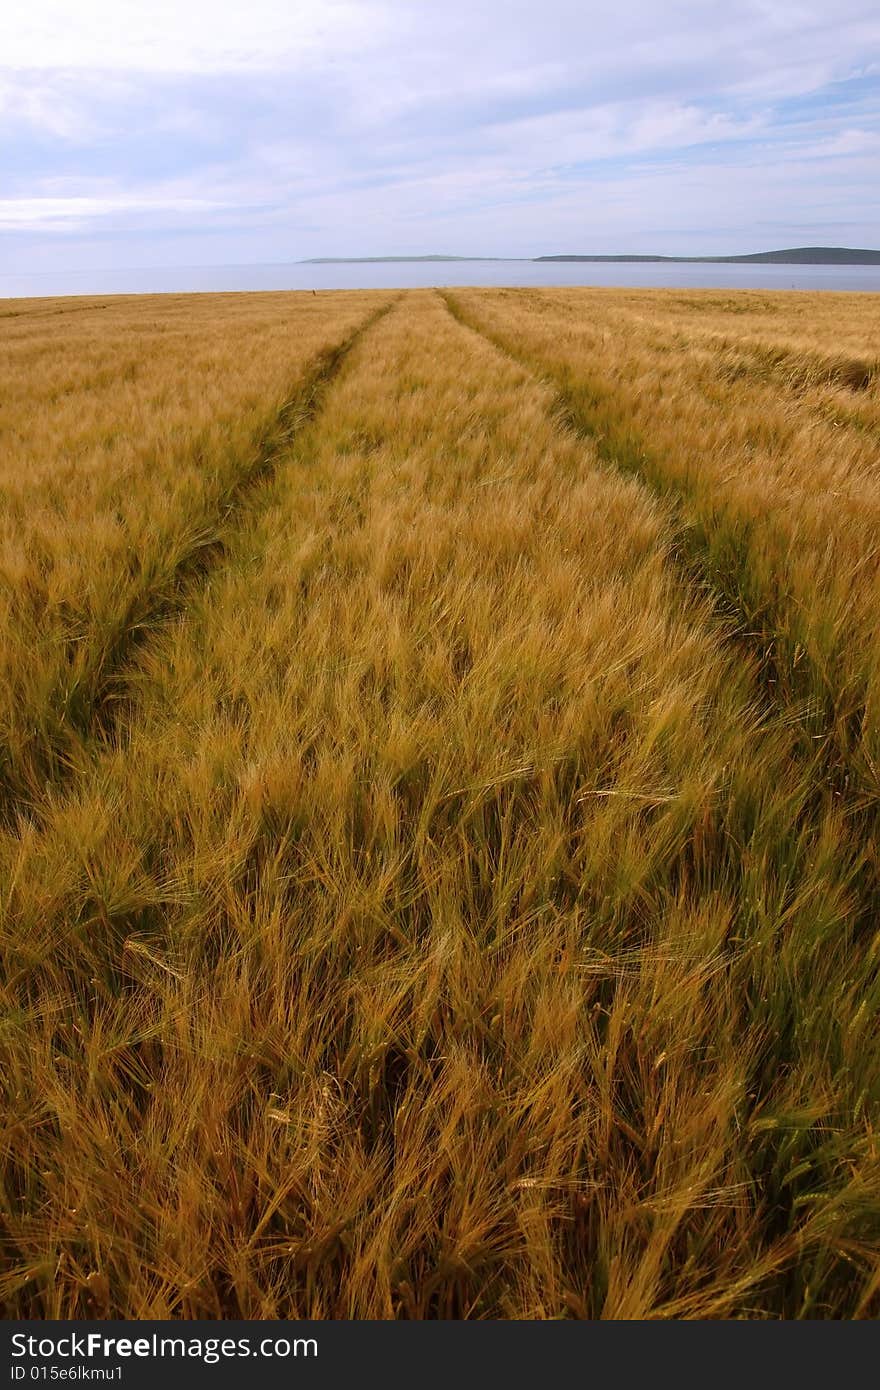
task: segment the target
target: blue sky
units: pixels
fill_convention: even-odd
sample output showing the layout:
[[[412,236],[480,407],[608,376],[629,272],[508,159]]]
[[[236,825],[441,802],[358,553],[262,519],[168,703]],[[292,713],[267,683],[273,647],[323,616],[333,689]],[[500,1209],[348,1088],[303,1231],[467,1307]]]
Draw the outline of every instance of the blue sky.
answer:
[[[219,5],[213,0],[31,0],[8,15],[0,53],[0,266],[7,272],[290,261],[311,256],[444,253],[525,256],[557,252],[723,253],[804,244],[880,245],[880,6],[855,0],[727,0],[632,0],[618,5],[580,0],[325,0],[250,0]]]

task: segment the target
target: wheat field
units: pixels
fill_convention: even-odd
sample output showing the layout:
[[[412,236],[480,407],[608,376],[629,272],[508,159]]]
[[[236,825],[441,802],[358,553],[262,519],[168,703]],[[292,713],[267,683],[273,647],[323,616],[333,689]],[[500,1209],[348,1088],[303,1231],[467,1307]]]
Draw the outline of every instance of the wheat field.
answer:
[[[7,1318],[874,1318],[880,1313],[880,300],[877,296],[564,289],[181,296],[0,302],[0,886],[2,1150],[0,1298]]]

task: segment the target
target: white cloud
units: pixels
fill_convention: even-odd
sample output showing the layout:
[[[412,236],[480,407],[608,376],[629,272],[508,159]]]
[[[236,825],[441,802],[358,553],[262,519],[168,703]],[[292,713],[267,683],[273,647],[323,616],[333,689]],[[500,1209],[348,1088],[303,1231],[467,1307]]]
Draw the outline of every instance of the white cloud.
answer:
[[[2,45],[2,65],[10,69],[29,70],[64,69],[125,70],[198,73],[277,68],[291,62],[308,62],[318,54],[325,56],[334,43],[364,45],[376,30],[372,6],[347,0],[251,0],[245,5],[202,0],[79,0],[33,0],[17,8],[14,24],[7,21]]]
[[[829,139],[821,142],[816,148],[816,156],[824,158],[839,158],[846,155],[872,153],[880,157],[880,133],[859,129],[846,129]],[[877,171],[880,173],[880,164]]]
[[[864,223],[878,154],[880,13],[862,0],[839,0],[833,13],[824,0],[731,0],[723,8],[700,0],[631,0],[627,6],[587,5],[579,0],[347,0],[256,0],[218,5],[215,0],[31,0],[7,27],[0,50],[0,115],[11,152],[0,189],[0,229],[10,235],[115,235],[121,250],[150,234],[187,235],[195,255],[222,234],[246,256],[271,259],[327,253],[432,250],[528,253],[552,249],[565,239],[597,251],[623,242],[646,250],[664,234],[688,239],[674,249],[700,251],[712,235],[729,235],[734,250],[762,220],[813,220],[822,203],[842,222]]]
[[[101,196],[70,196],[18,198],[0,198],[0,230],[27,230],[45,232],[66,232],[80,229],[96,220],[120,215],[175,214],[181,216],[204,215],[220,209],[223,205],[208,199],[152,193],[147,190],[135,194],[118,193]]]

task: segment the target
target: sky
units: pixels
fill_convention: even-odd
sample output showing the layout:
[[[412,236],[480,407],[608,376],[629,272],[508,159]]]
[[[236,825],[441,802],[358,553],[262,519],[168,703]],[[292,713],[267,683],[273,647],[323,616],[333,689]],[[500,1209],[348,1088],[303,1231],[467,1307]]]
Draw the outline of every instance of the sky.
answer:
[[[558,253],[723,254],[801,245],[880,246],[880,7],[875,0],[620,0],[236,0],[28,0],[7,12],[0,50],[0,270],[19,273],[73,269],[275,263],[319,256],[430,254],[525,256]]]

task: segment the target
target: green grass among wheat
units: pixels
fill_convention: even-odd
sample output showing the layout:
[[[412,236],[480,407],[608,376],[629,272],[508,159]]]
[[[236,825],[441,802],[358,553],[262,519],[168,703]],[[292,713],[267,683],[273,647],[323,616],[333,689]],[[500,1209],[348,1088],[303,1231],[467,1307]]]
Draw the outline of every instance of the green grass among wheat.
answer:
[[[572,290],[448,290],[29,301],[0,307],[0,1082],[0,1299],[7,1318],[871,1318],[880,1314],[880,347],[877,296]]]

